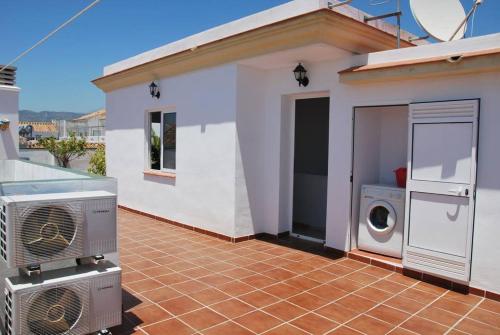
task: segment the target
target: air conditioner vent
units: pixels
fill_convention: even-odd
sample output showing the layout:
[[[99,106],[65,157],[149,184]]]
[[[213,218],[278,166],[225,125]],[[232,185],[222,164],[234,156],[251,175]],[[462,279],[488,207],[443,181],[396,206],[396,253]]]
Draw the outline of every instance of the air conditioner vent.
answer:
[[[11,335],[13,334],[12,329],[12,322],[13,318],[12,311],[12,292],[8,291],[7,291],[5,295],[5,327],[6,333],[7,335]]]
[[[81,320],[85,319],[84,324],[87,322],[88,296],[88,289],[80,285],[72,285],[70,286],[53,288],[40,292],[31,295],[27,302],[28,303],[27,312],[25,318],[26,321],[23,326],[23,334],[45,335],[49,334],[53,335],[68,334],[72,334],[74,329],[76,334],[81,332],[79,325]],[[79,328],[77,332],[75,328]]]
[[[42,206],[28,206],[25,208],[18,208],[17,214],[18,216],[17,220],[20,224],[16,226],[16,255],[18,264],[36,264],[48,261],[59,256],[70,257],[78,257],[82,252],[82,236],[83,232],[82,225],[83,220],[82,205],[79,201],[63,205],[60,203],[50,204],[45,204]]]
[[[7,262],[7,245],[6,218],[6,207],[4,204],[1,208],[0,213],[0,255],[5,262]]]

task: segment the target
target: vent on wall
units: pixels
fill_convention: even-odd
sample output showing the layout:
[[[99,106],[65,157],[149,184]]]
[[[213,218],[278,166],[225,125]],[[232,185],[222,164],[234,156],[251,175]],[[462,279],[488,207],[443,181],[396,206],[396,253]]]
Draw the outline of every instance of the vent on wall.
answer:
[[[16,82],[15,83],[16,77],[16,72],[17,68],[15,67],[8,67],[1,72],[0,73],[0,85],[14,86]],[[3,68],[3,65],[0,65],[0,69]]]

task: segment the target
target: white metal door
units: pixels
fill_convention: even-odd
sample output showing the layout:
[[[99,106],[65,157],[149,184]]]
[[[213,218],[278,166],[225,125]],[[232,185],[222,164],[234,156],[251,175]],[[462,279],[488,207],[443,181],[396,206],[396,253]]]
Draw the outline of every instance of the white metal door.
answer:
[[[410,104],[409,129],[408,174],[406,205],[405,233],[403,263],[406,267],[465,283],[469,281],[475,200],[477,143],[479,108],[479,100],[468,100]]]

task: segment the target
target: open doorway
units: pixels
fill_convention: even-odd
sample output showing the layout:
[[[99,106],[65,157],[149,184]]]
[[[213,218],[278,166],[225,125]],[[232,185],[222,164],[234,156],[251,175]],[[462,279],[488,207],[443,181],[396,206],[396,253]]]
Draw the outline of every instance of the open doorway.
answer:
[[[326,231],[327,190],[328,172],[329,115],[329,97],[301,99],[295,100],[294,154],[293,169],[293,198],[292,235],[316,240],[325,241]]]

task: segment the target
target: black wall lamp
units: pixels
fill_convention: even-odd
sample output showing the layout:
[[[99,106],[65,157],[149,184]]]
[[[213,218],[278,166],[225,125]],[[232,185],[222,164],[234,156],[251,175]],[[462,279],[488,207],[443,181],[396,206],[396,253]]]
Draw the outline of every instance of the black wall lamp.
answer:
[[[299,84],[299,86],[304,86],[304,87],[308,86],[309,82],[309,78],[307,76],[307,71],[303,66],[300,62],[293,71],[295,78]]]
[[[160,97],[160,92],[159,87],[153,80],[149,86],[150,93],[153,98],[155,98],[159,99]]]

